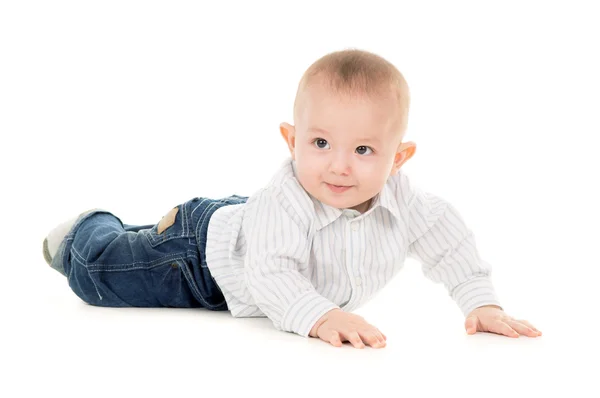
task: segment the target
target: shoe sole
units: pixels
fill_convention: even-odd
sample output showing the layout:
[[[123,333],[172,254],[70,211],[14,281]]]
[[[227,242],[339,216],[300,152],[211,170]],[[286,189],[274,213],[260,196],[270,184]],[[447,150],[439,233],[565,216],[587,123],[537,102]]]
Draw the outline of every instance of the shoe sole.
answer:
[[[48,249],[47,238],[45,238],[43,242],[43,253],[45,261],[49,264],[47,265],[51,265],[52,261],[52,257],[51,257]]]

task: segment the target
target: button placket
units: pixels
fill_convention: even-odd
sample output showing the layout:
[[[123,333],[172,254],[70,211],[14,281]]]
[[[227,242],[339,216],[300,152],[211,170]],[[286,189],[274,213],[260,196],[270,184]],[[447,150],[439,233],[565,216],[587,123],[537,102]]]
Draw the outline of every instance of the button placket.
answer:
[[[353,287],[350,301],[353,303],[357,298],[360,294],[358,290],[359,290],[363,283],[362,279],[359,275],[358,270],[350,269],[346,269],[350,276],[350,282]],[[359,230],[359,226],[358,222],[354,221],[355,222],[348,222],[351,231],[355,232]],[[356,233],[350,233],[349,239],[354,242],[358,239]],[[347,263],[349,265],[347,257],[346,258]],[[351,261],[350,264],[355,265]],[[344,248],[344,253],[346,253],[345,250]]]

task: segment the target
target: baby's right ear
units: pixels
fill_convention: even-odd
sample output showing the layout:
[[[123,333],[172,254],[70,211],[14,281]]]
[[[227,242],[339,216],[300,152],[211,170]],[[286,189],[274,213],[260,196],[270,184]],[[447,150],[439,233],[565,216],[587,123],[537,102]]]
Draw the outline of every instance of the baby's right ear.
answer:
[[[295,147],[295,127],[285,122],[280,124],[280,132],[282,136],[286,142],[290,151],[293,160],[294,159],[295,159],[294,151]]]

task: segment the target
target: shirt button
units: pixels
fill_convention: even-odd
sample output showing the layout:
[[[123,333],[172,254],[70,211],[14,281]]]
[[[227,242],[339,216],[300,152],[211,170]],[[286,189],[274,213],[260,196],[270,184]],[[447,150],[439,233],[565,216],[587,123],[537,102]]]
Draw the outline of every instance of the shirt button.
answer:
[[[360,277],[356,277],[355,282],[357,286],[360,286],[362,283],[362,279]]]
[[[360,226],[356,223],[353,223],[351,227],[353,231],[357,231],[359,227]]]

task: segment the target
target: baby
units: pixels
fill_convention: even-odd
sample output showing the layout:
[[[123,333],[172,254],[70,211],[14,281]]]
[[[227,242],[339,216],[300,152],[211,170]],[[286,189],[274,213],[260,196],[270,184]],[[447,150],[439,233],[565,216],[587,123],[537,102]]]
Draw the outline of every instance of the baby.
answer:
[[[425,277],[442,284],[465,316],[466,333],[489,332],[513,337],[542,335],[531,323],[508,316],[502,309],[491,281],[491,266],[479,257],[473,236],[454,207],[440,197],[419,189],[400,168],[415,154],[416,144],[402,141],[408,124],[409,90],[403,75],[388,61],[373,53],[350,49],[327,54],[311,65],[300,80],[294,105],[294,126],[283,122],[279,128],[291,154],[267,185],[249,197],[234,195],[219,199],[196,197],[171,209],[157,224],[140,226],[125,224],[110,212],[100,208],[86,211],[52,229],[43,243],[43,255],[51,267],[65,275],[73,292],[89,305],[116,307],[201,307],[211,310],[229,310],[234,317],[269,317],[275,328],[307,337],[317,337],[337,347],[348,341],[354,347],[385,347],[387,338],[380,330],[352,312],[370,299],[400,271],[407,256],[421,262]]]

